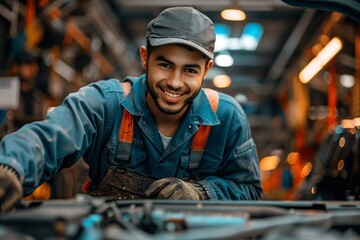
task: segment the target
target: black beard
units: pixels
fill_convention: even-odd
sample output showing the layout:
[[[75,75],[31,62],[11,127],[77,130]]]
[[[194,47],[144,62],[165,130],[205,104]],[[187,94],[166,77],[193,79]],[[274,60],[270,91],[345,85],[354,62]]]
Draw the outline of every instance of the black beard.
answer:
[[[157,107],[162,113],[170,115],[174,115],[179,113],[180,112],[185,108],[188,108],[191,103],[196,96],[197,96],[201,89],[201,88],[197,91],[190,97],[185,100],[185,102],[184,106],[180,109],[175,111],[162,108],[158,102],[157,99],[158,99],[158,95],[157,95],[152,87],[150,87],[150,85],[148,77],[148,70],[146,70],[146,83],[148,91],[150,94]],[[202,81],[202,85],[204,80],[204,78]]]

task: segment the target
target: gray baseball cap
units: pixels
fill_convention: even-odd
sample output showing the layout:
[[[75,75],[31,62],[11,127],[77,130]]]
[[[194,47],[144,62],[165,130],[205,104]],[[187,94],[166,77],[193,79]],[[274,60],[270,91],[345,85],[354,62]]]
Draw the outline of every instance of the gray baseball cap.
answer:
[[[196,49],[208,57],[212,59],[214,55],[215,38],[215,34],[213,22],[205,15],[192,7],[171,7],[173,8],[168,8],[161,12],[159,16],[154,19],[148,24],[147,29],[146,40],[149,41],[152,46],[159,46],[169,44],[182,44],[190,46]]]

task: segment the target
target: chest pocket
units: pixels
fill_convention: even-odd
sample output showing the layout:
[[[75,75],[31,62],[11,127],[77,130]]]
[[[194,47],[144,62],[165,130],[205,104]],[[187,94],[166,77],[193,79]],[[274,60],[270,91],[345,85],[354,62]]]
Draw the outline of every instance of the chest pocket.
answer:
[[[191,163],[190,152],[189,150],[185,150],[187,151],[183,151],[180,157],[180,166],[178,170],[178,176],[183,178],[186,177],[190,176],[193,178],[199,177],[204,178],[204,177],[214,175],[218,169],[221,161],[222,157],[205,150],[203,154],[203,159],[196,168],[191,168],[189,167]]]

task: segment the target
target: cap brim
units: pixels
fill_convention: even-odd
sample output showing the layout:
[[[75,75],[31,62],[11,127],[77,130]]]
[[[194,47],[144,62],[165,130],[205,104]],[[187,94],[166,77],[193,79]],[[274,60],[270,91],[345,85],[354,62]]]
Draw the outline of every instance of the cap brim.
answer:
[[[179,38],[150,38],[149,40],[151,45],[154,46],[158,46],[170,44],[181,44],[190,46],[199,51],[211,59],[213,59],[214,54],[210,52],[204,48],[194,42],[187,40]]]

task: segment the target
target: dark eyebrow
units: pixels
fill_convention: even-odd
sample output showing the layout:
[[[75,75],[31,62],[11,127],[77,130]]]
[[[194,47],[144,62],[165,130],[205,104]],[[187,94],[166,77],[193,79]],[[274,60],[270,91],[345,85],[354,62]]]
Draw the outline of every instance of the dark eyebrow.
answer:
[[[159,56],[155,59],[158,61],[163,61],[172,65],[173,65],[175,64],[171,61],[162,56]]]
[[[176,65],[173,62],[167,59],[163,56],[159,56],[155,59],[158,61],[163,61],[169,64],[174,65]],[[185,67],[196,68],[201,69],[201,68],[200,64],[188,64],[186,65],[185,66]]]

